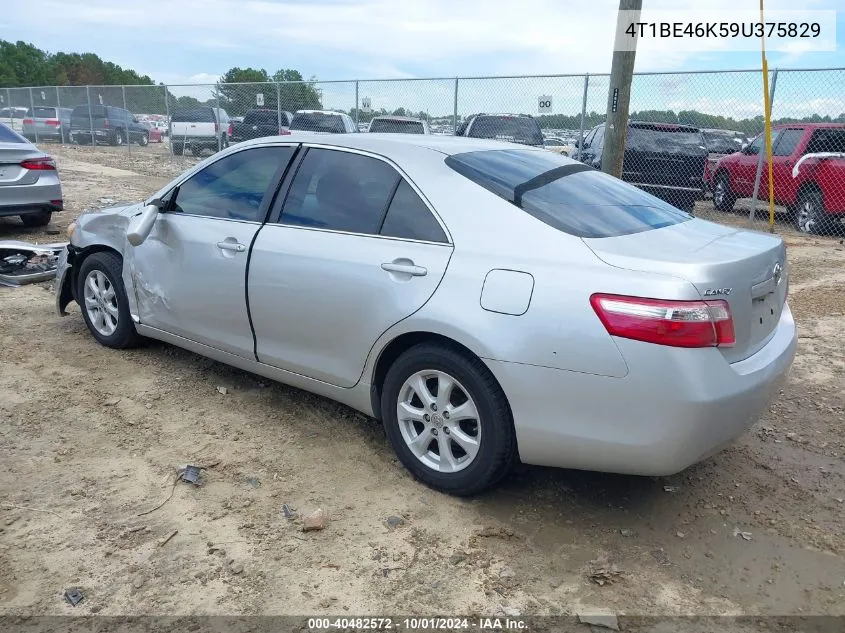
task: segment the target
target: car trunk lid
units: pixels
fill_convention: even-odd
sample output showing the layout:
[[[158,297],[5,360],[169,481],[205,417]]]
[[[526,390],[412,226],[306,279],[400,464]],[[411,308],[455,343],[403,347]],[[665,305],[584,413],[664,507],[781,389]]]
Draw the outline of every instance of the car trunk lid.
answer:
[[[583,239],[587,246],[605,263],[621,268],[669,275],[690,281],[704,300],[724,300],[730,305],[737,340],[734,346],[719,348],[730,363],[740,361],[759,351],[770,339],[779,321],[786,298],[788,285],[785,246],[781,238],[757,232],[739,230],[694,219],[667,227],[618,237]]]
[[[33,150],[29,144],[0,142],[0,186],[14,186],[32,184],[38,180],[38,173],[28,170],[21,166],[22,161],[43,156],[43,153]]]

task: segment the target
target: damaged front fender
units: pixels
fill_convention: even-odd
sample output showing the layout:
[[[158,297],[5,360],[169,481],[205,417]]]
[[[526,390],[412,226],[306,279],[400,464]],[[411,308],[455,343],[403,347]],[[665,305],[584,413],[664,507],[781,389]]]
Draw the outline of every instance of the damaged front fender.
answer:
[[[55,278],[61,253],[66,250],[67,242],[60,243],[38,244],[20,241],[0,241],[0,285],[13,287],[33,283],[46,281]]]

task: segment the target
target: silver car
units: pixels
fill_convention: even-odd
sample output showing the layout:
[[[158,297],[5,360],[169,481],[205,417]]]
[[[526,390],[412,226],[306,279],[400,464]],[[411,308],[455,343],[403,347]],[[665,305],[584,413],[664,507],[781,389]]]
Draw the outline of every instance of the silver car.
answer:
[[[49,223],[52,213],[63,209],[63,201],[61,184],[54,160],[23,137],[0,122],[0,216],[20,216],[25,226],[44,226]]]
[[[428,485],[458,495],[474,494],[504,477],[514,462],[647,475],[670,475],[708,456],[745,430],[768,405],[796,350],[796,328],[787,303],[788,269],[783,241],[776,236],[731,228],[697,219],[630,185],[547,150],[489,140],[423,135],[296,135],[250,140],[209,158],[141,204],[84,214],[69,228],[70,244],[59,265],[56,303],[59,314],[75,299],[93,336],[106,347],[125,348],[144,336],[166,341],[242,369],[337,400],[383,421],[387,436],[406,467]]]
[[[27,110],[26,117],[23,121],[22,133],[24,137],[33,142],[41,142],[47,139],[51,139],[64,143],[70,143],[70,125],[72,108],[66,108],[46,106],[37,106]]]

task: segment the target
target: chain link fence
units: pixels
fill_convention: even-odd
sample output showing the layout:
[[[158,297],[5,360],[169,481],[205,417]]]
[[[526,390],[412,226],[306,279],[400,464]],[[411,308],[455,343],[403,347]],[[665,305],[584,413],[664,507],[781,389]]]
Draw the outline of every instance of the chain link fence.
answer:
[[[121,146],[119,151],[152,153],[169,162],[186,155],[203,156],[245,139],[302,129],[304,120],[319,126],[318,113],[294,120],[297,111],[316,110],[341,114],[346,126],[326,131],[366,131],[375,117],[408,117],[425,121],[433,134],[454,134],[475,115],[483,113],[531,114],[540,126],[546,148],[600,168],[610,80],[607,75],[530,76],[148,86],[104,86],[0,88],[0,120],[34,141]],[[831,235],[842,233],[845,201],[845,68],[816,70],[774,70],[769,73],[773,160],[768,164],[763,134],[762,77],[758,70],[684,73],[637,73],[633,80],[623,178],[700,217],[724,223],[786,231]],[[769,204],[770,179],[775,206],[770,217]]]

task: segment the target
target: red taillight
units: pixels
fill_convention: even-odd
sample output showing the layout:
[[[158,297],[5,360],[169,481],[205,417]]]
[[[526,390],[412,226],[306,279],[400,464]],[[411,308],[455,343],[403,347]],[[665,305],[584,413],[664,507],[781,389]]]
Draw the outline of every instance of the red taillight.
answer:
[[[109,129],[110,127],[110,122],[108,118],[104,119],[103,126],[105,129]]]
[[[233,125],[231,122],[228,127],[227,134],[229,137],[233,136]]]
[[[289,130],[289,129],[284,128],[280,128],[278,134],[281,135],[291,135],[291,133]]]
[[[27,118],[23,119],[23,124],[27,125],[31,125],[34,124],[34,120],[30,118]]]
[[[590,303],[610,335],[668,346],[692,348],[721,346],[725,347],[735,345],[735,333],[729,304],[725,301],[685,301],[663,300],[604,294],[593,294],[590,299]]]
[[[45,124],[49,126],[53,126],[57,127],[60,126],[60,121],[57,119],[47,119],[46,121],[45,119]]]
[[[21,167],[26,169],[39,171],[40,170],[55,170],[56,166],[55,162],[50,156],[46,156],[23,160],[20,164]]]

